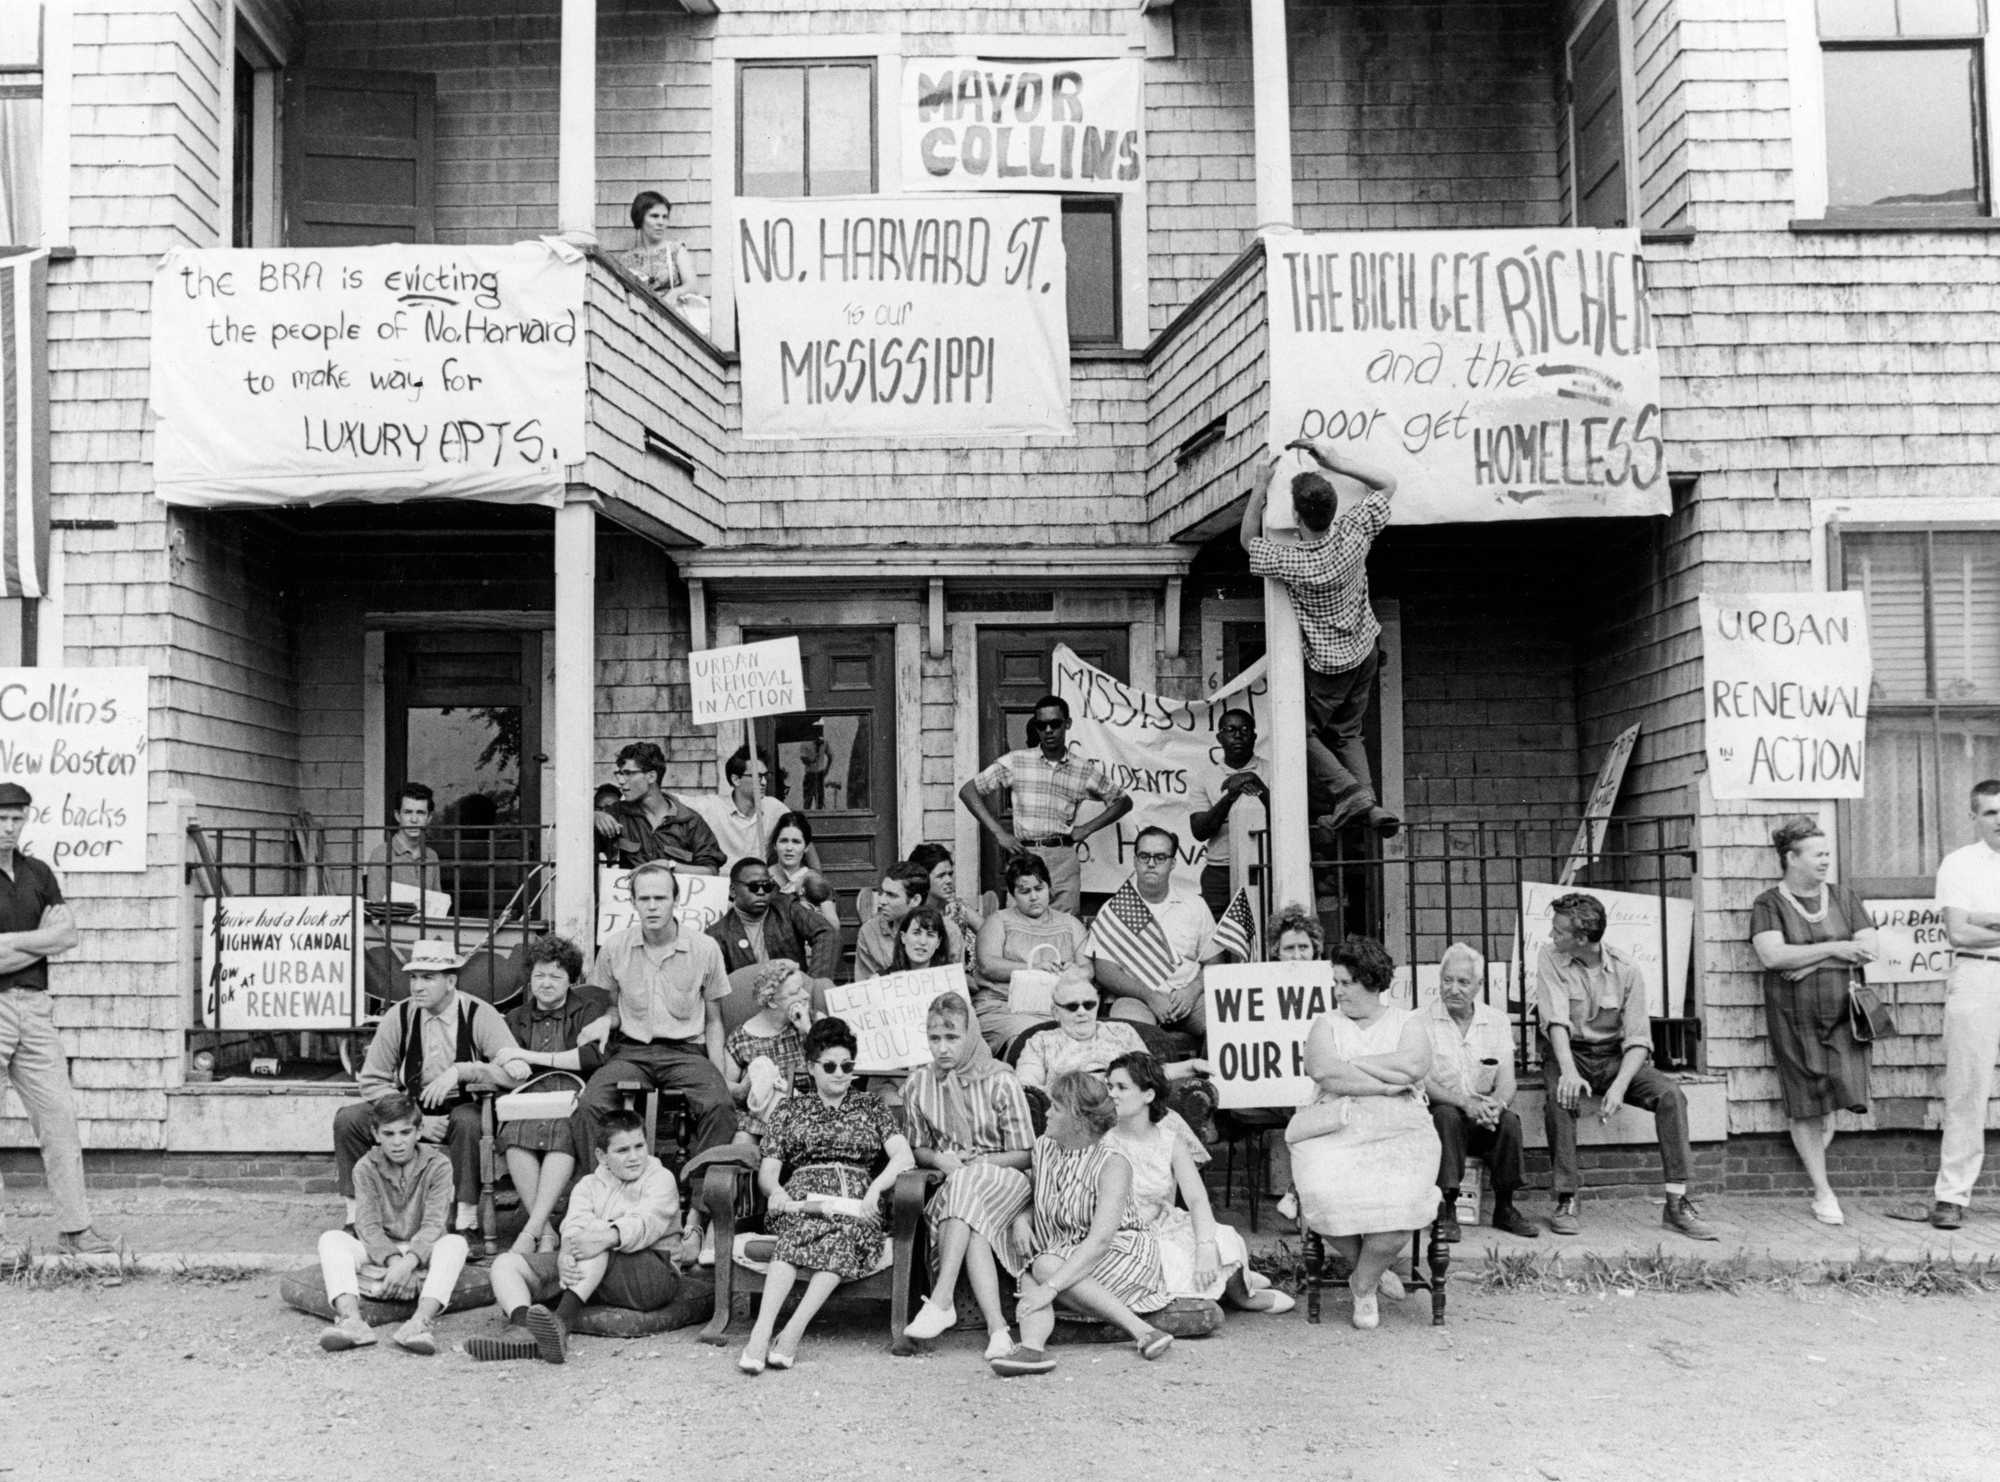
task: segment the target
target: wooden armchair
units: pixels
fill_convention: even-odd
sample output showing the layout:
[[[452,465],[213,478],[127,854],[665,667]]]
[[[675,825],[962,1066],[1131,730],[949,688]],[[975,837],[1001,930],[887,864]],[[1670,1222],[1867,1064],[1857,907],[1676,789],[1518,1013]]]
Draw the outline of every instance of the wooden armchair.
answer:
[[[893,1263],[859,1280],[843,1283],[836,1295],[888,1301],[890,1309],[890,1351],[900,1357],[915,1353],[915,1342],[905,1335],[915,1285],[927,1275],[927,1242],[923,1209],[930,1192],[943,1178],[937,1171],[917,1169],[899,1175],[892,1193],[889,1238]],[[700,1334],[701,1342],[719,1346],[726,1343],[736,1299],[764,1291],[764,1271],[736,1261],[739,1199],[755,1193],[755,1179],[751,1169],[716,1165],[706,1171],[700,1192],[701,1206],[711,1222],[716,1244],[714,1316]]]

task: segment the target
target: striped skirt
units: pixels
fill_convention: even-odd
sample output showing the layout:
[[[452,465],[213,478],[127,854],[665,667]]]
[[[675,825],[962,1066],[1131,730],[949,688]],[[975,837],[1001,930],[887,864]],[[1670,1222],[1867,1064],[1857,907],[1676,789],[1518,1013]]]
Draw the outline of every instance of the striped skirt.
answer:
[[[932,1241],[933,1265],[937,1259],[936,1243],[946,1219],[961,1219],[993,1249],[1001,1264],[1012,1274],[1020,1274],[1027,1256],[1014,1235],[1014,1220],[1028,1208],[1032,1189],[1025,1174],[1015,1169],[984,1163],[973,1163],[950,1174],[926,1206],[926,1218]]]

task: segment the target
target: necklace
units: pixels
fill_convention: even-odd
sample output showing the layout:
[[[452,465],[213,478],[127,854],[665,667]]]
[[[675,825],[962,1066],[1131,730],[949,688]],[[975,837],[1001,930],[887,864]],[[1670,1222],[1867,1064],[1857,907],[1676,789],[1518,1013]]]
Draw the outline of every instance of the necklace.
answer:
[[[1804,921],[1814,925],[1825,920],[1829,906],[1829,897],[1824,888],[1820,891],[1819,902],[1816,910],[1809,910],[1795,893],[1781,881],[1777,887],[1779,893],[1792,907]]]

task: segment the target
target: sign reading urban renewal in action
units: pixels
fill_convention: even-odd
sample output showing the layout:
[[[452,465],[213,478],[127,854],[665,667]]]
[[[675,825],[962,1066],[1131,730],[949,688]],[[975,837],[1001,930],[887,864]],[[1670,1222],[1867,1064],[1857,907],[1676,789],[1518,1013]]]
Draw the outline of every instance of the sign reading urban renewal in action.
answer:
[[[1941,906],[1933,899],[1872,899],[1864,901],[1877,935],[1877,957],[1863,967],[1866,981],[1872,984],[1944,980],[1952,969],[1953,957]]]
[[[699,725],[800,711],[805,708],[801,653],[797,636],[690,652],[688,662],[692,718]]]
[[[1272,442],[1278,449],[1297,437],[1320,438],[1397,476],[1393,521],[1408,524],[1666,513],[1669,499],[1659,406],[1659,369],[1635,231],[1552,230],[1273,235],[1265,237],[1270,310]]]
[[[1331,965],[1323,961],[1213,965],[1204,972],[1208,1057],[1214,1069],[1219,1106],[1225,1109],[1297,1107],[1311,1100],[1315,1089],[1305,1070],[1304,1047],[1314,1018],[1334,1008]]]
[[[158,492],[167,503],[199,506],[454,497],[502,502],[560,504],[568,465],[584,458],[583,260],[538,242],[507,246],[445,247],[436,245],[284,250],[188,250],[168,253],[153,283],[152,401],[159,418],[155,464]]]
[[[361,946],[356,928],[357,899],[352,897],[208,897],[203,903],[201,1016],[206,1027],[222,1030],[296,1030],[347,1027],[355,1023],[354,985],[361,980]]]
[[[1085,891],[1114,892],[1134,868],[1133,852],[1139,828],[1156,825],[1171,829],[1181,841],[1174,877],[1183,888],[1197,892],[1207,846],[1193,837],[1189,818],[1203,803],[1198,785],[1209,771],[1221,767],[1221,750],[1213,732],[1223,713],[1232,708],[1248,709],[1257,723],[1259,739],[1249,768],[1268,780],[1271,774],[1271,726],[1266,700],[1265,663],[1261,660],[1206,700],[1183,700],[1142,691],[1087,663],[1065,645],[1055,647],[1051,691],[1069,702],[1073,720],[1070,743],[1073,753],[1096,761],[1133,797],[1133,812],[1078,846]],[[1086,800],[1079,814],[1090,815],[1101,805]]]
[[[911,59],[904,65],[902,95],[903,181],[905,190],[996,191],[1038,190],[1120,192],[1144,188],[1140,62],[1130,59],[1000,62],[969,58]]]
[[[1802,799],[1857,798],[1864,796],[1864,748],[1871,673],[1864,594],[1858,592],[1754,594],[1703,594],[1699,603],[1703,640],[1703,703],[1711,788],[1716,799]]]
[[[146,868],[147,806],[149,789],[147,671],[142,668],[0,668],[0,781],[21,784],[33,797],[19,844],[23,851],[62,871],[73,873],[139,872]]]
[[[1066,279],[1058,197],[997,195],[975,198],[853,198],[801,201],[740,200],[735,265],[746,438],[960,437],[993,433],[1071,434]]]
[[[883,975],[849,985],[831,987],[825,992],[828,1015],[844,1020],[857,1037],[856,1069],[863,1074],[893,1074],[913,1069],[932,1060],[927,1037],[927,1006],[942,993],[956,993],[971,1006],[962,966],[955,964]]]

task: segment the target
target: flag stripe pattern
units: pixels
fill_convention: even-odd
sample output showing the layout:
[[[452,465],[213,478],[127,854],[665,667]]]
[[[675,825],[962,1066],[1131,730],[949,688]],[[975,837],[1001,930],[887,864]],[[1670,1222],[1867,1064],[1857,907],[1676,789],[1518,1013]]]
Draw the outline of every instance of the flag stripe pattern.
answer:
[[[1157,990],[1179,964],[1179,959],[1149,907],[1139,895],[1133,882],[1128,879],[1097,914],[1092,927],[1094,956],[1115,962],[1126,969],[1148,990]]]
[[[1217,924],[1212,940],[1214,946],[1245,962],[1257,960],[1259,956],[1259,934],[1246,889],[1239,889],[1231,899]]]
[[[44,597],[49,536],[49,492],[45,347],[46,251],[0,256],[0,597]]]

